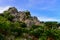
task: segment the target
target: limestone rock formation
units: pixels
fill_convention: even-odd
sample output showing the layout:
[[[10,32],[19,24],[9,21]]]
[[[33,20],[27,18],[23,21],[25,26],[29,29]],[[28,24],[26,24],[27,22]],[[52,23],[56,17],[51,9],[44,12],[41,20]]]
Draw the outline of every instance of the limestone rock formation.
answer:
[[[18,10],[14,7],[10,7],[8,10],[9,13],[15,17],[15,18],[12,20],[17,21],[18,15]]]
[[[36,16],[32,17],[29,11],[21,11],[17,12],[19,11],[14,7],[10,7],[8,10],[12,16],[13,15],[15,18],[14,17],[13,21],[19,21],[23,22],[27,24],[27,26],[38,25],[40,24],[40,22]]]

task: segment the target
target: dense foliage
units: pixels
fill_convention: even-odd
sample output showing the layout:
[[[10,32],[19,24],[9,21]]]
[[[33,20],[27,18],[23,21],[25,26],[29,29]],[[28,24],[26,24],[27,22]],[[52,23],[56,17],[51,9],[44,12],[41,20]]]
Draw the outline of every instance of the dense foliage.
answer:
[[[32,25],[29,29],[27,26],[24,22],[17,21],[13,22],[12,19],[15,17],[8,12],[6,11],[2,14],[0,14],[0,40],[25,40],[23,39],[32,40],[60,40],[60,28],[59,30],[60,23],[56,22],[42,22],[43,26],[41,25]],[[31,12],[26,12],[26,15],[30,16],[27,14]],[[27,18],[29,18],[28,16]]]

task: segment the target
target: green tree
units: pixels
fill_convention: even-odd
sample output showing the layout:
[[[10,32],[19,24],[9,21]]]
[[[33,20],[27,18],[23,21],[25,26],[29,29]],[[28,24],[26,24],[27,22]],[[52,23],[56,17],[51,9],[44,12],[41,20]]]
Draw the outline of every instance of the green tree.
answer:
[[[49,29],[53,28],[57,28],[57,24],[59,23],[55,22],[45,22],[45,26]]]
[[[3,16],[4,14],[4,17],[11,21],[13,21],[11,20],[15,17],[8,12],[9,11],[4,11]]]
[[[41,37],[44,31],[44,28],[41,26],[39,27],[32,30],[31,29],[29,33],[37,38]]]
[[[25,11],[26,17],[27,19],[31,17],[31,15],[29,11],[27,11],[29,10]]]

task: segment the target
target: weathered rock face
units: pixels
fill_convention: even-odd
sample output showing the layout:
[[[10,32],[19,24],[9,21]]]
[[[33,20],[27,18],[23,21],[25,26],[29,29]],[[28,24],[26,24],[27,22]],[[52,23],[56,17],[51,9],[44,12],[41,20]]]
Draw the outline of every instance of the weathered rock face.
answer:
[[[32,17],[32,18],[35,25],[40,25],[40,22],[36,16]]]
[[[14,7],[10,7],[8,10],[8,12],[11,12],[9,13],[15,17],[13,20],[13,21],[17,21],[18,15],[18,10]]]
[[[12,7],[7,10],[13,14],[18,13],[18,10],[14,7]]]
[[[11,13],[11,15],[15,16],[16,17],[12,20],[17,21],[25,22],[27,25],[28,26],[36,25],[40,25],[40,22],[37,17],[33,16],[35,17],[32,17],[29,11],[19,11],[19,13],[15,7],[12,7],[7,10]]]
[[[34,22],[32,20],[28,19],[24,21],[27,25],[28,26],[32,27],[30,26],[34,25]]]
[[[19,14],[19,21],[24,21],[26,18],[26,14],[25,13],[20,11]]]

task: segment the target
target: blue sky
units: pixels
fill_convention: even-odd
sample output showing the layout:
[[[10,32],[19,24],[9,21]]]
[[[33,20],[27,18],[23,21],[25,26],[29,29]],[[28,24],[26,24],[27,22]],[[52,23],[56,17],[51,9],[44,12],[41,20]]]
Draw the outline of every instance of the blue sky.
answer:
[[[0,12],[2,12],[12,6],[16,7],[18,10],[23,10],[21,11],[25,10],[29,10],[32,16],[37,16],[40,21],[56,21],[60,22],[60,0],[0,0]]]

